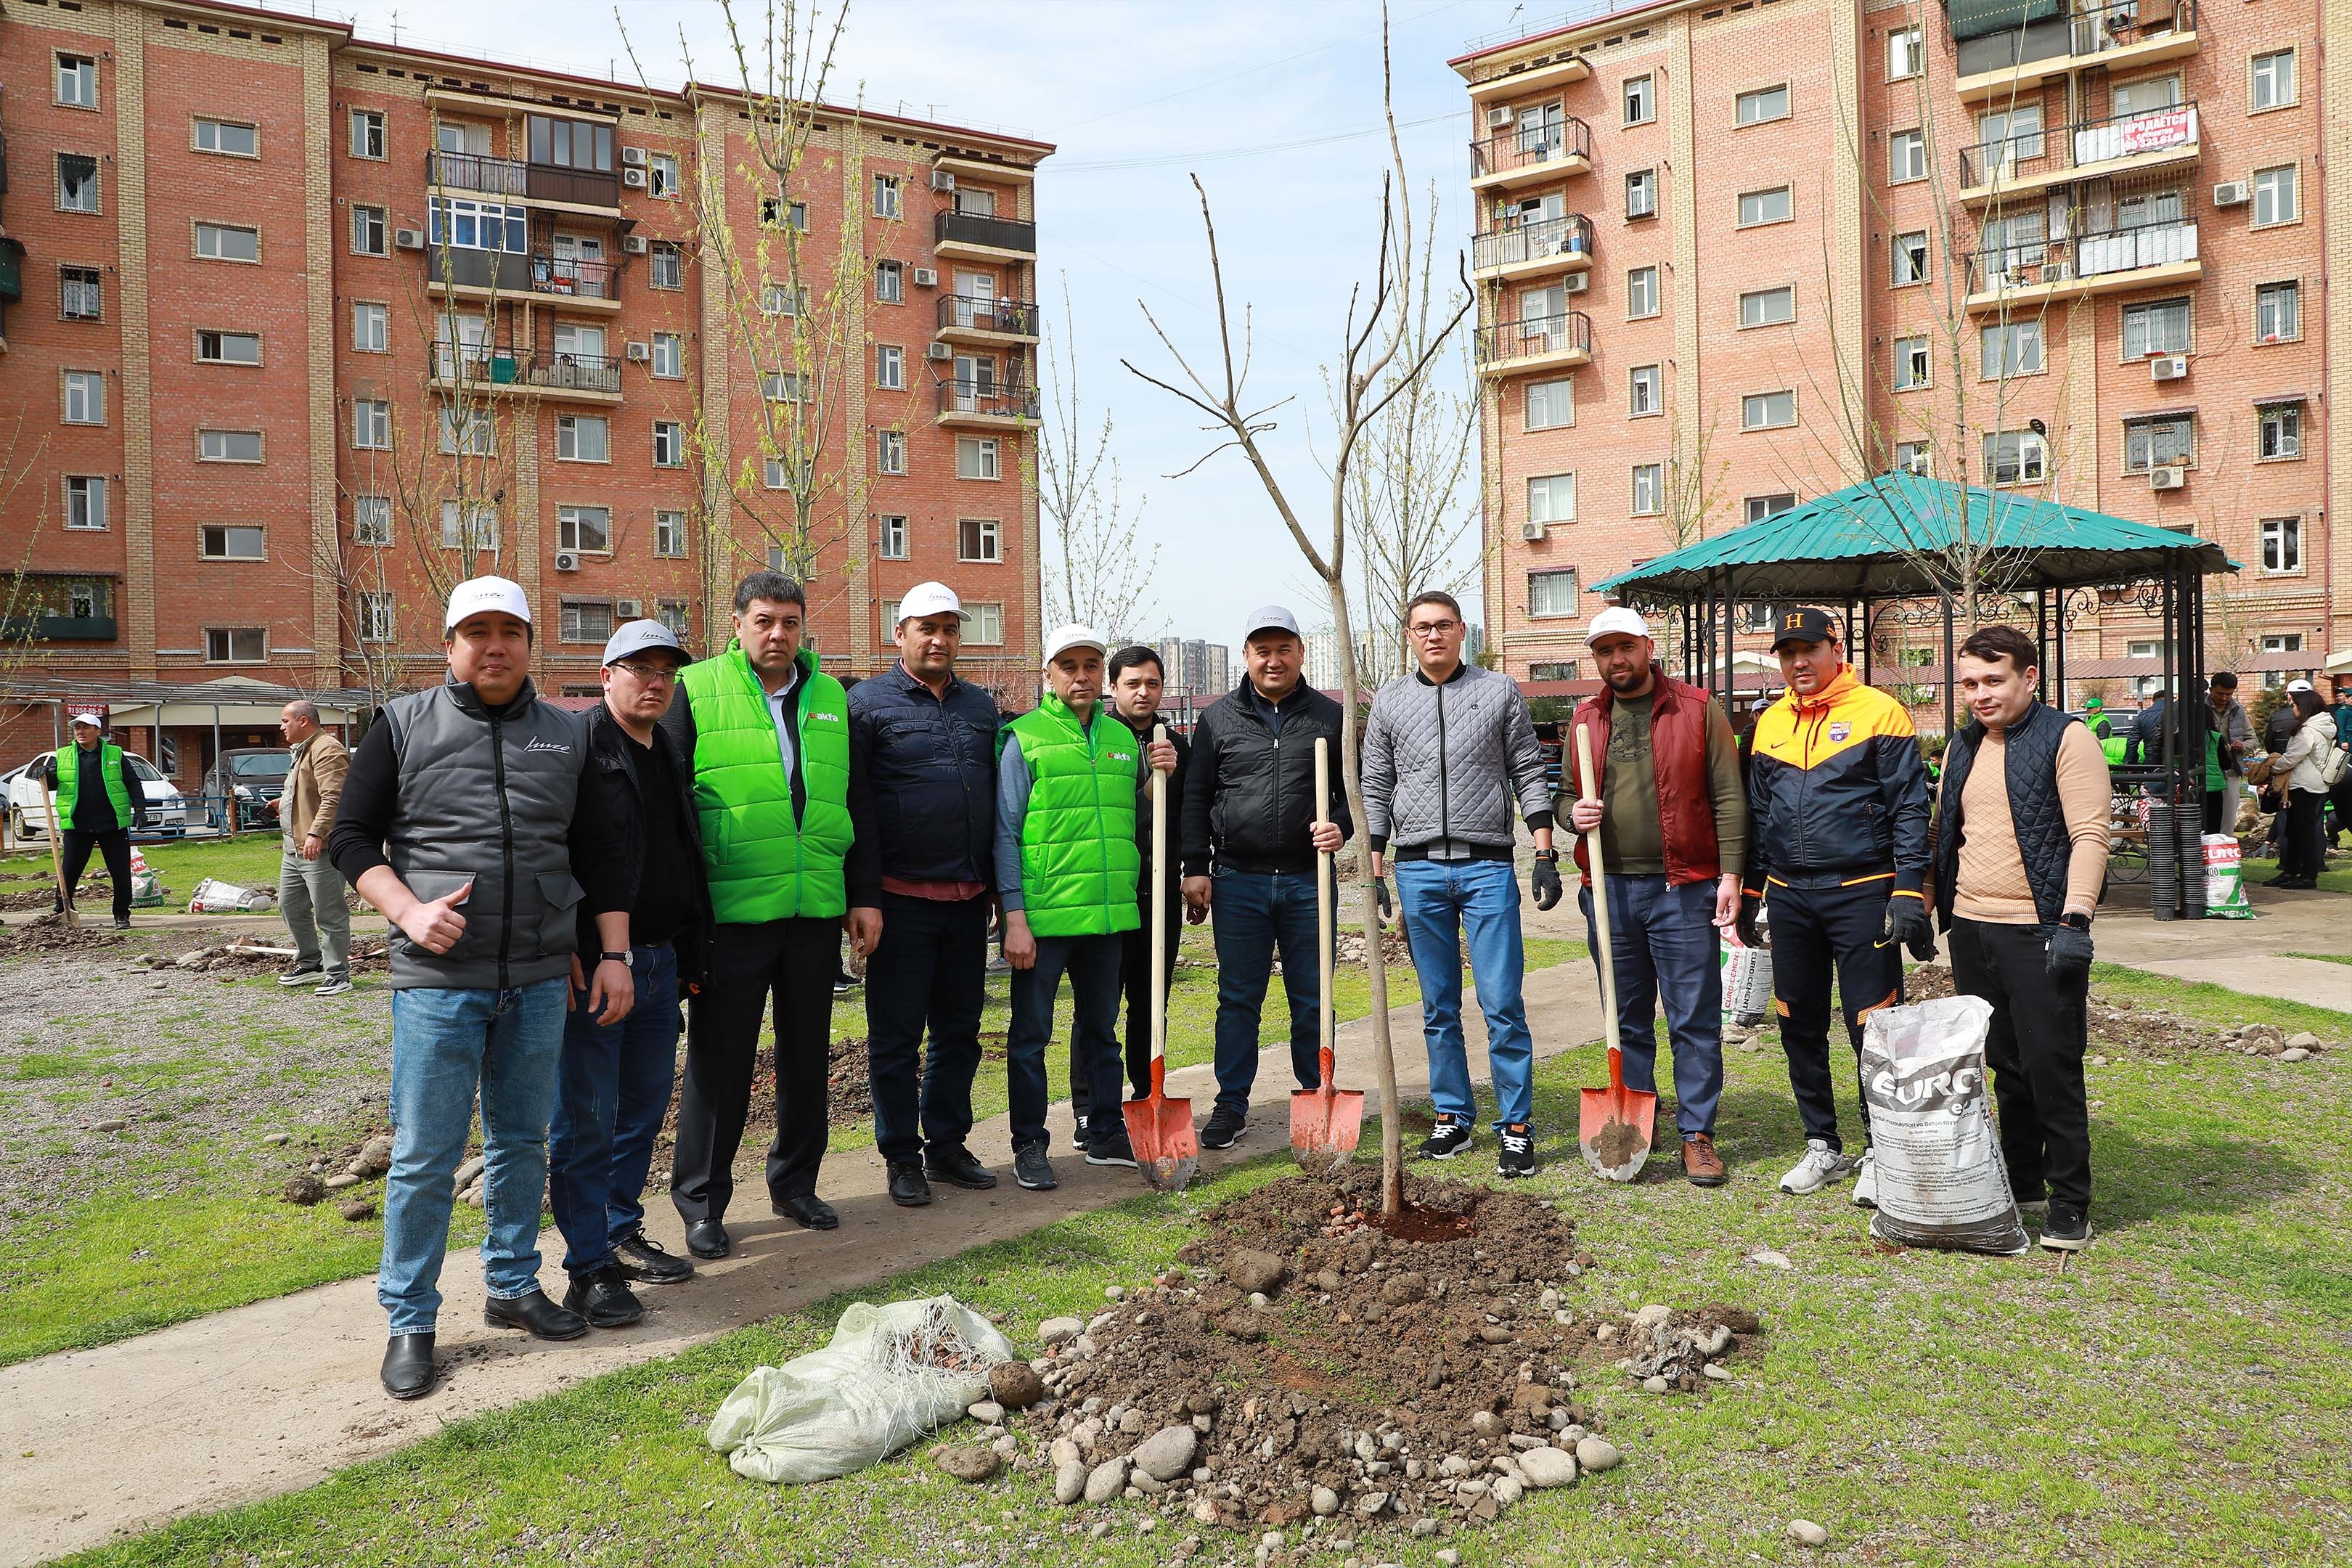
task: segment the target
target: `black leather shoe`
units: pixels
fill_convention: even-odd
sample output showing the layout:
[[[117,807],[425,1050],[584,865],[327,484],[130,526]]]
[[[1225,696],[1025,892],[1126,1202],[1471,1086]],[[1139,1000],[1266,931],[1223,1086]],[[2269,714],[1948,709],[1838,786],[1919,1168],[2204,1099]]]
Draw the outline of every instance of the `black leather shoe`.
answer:
[[[573,1279],[563,1301],[563,1310],[584,1318],[591,1326],[601,1328],[619,1328],[638,1322],[644,1316],[643,1305],[629,1289],[617,1266],[609,1265],[593,1274]]]
[[[706,1259],[724,1258],[731,1254],[731,1239],[719,1219],[713,1217],[692,1222],[687,1229],[687,1242],[688,1250],[694,1257]]]
[[[660,1284],[677,1283],[692,1277],[694,1270],[689,1261],[672,1254],[640,1231],[614,1240],[612,1245],[614,1262],[623,1279],[631,1283]]]
[[[579,1313],[556,1304],[541,1290],[534,1289],[526,1295],[510,1299],[490,1298],[485,1303],[485,1321],[488,1326],[524,1330],[538,1339],[559,1342],[576,1339],[588,1332],[588,1321]]]
[[[434,1352],[436,1336],[430,1332],[391,1335],[380,1371],[384,1389],[393,1398],[405,1400],[421,1397],[431,1390],[435,1381]]]
[[[998,1177],[965,1147],[959,1146],[950,1152],[928,1153],[923,1163],[929,1177],[968,1190],[989,1190],[998,1185]]]
[[[892,1162],[887,1168],[887,1191],[892,1202],[900,1206],[924,1206],[932,1202],[933,1194],[919,1162]]]
[[[835,1209],[814,1194],[773,1201],[772,1209],[778,1216],[790,1218],[806,1228],[816,1230],[830,1230],[838,1227],[839,1220]]]

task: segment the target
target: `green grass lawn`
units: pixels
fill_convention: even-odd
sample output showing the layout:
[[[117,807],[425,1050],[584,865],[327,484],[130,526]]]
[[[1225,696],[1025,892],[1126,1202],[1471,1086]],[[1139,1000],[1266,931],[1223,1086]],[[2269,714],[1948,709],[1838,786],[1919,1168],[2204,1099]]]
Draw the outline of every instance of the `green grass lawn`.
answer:
[[[1543,1169],[1528,1186],[1560,1202],[1599,1266],[1567,1291],[1580,1313],[1723,1300],[1761,1310],[1768,1331],[1737,1384],[1699,1397],[1651,1397],[1599,1371],[1584,1388],[1629,1459],[1620,1471],[1524,1502],[1500,1525],[1435,1542],[1374,1537],[1361,1558],[1425,1565],[1447,1544],[1467,1563],[2322,1564],[2352,1535],[2351,1241],[2340,1220],[2352,1190],[2352,1152],[2313,1129],[2337,1123],[2352,1066],[2333,1057],[2296,1067],[2216,1053],[2091,1068],[2097,1239],[2067,1270],[2044,1253],[2002,1259],[1875,1247],[1844,1186],[1790,1200],[1771,1185],[1802,1144],[1778,1053],[1732,1053],[1717,1129],[1733,1183],[1705,1193],[1672,1178],[1670,1158],[1632,1187],[1603,1187],[1574,1161],[1576,1089],[1602,1071],[1592,1047],[1543,1063],[1536,1076]],[[780,1490],[740,1480],[701,1439],[709,1414],[744,1373],[821,1344],[845,1297],[653,1363],[478,1419],[300,1493],[181,1525],[74,1560],[80,1564],[423,1564],[1041,1563],[1160,1564],[1189,1524],[1139,1539],[1134,1504],[1076,1514],[1053,1508],[1038,1471],[970,1489],[946,1479],[915,1450],[835,1483]],[[943,1290],[1010,1317],[1019,1333],[1047,1314],[1098,1310],[1106,1284],[1136,1283],[1192,1235],[1198,1209],[1287,1169],[1268,1158],[1172,1199],[1147,1196],[947,1260],[865,1293],[875,1300]],[[2168,1005],[2218,1018],[2272,1004],[2160,982]],[[1791,1516],[1827,1525],[1828,1551],[1801,1552],[1782,1536]],[[1246,1563],[1249,1539],[1212,1532],[1208,1561]],[[1853,1115],[1853,1059],[1837,1051],[1841,1106]],[[1117,1521],[1108,1540],[1068,1533],[1080,1519]],[[2101,967],[2101,989],[2138,988],[2142,978]],[[1791,1260],[1785,1272],[1745,1261],[1768,1247]],[[1484,1151],[1447,1173],[1482,1179]]]
[[[2282,956],[2308,959],[2341,964],[2352,964],[2352,953],[2287,952]]]
[[[170,890],[166,904],[183,906],[199,881],[209,877],[247,887],[275,888],[278,882],[282,840],[276,833],[255,833],[230,839],[195,839],[141,844],[142,853]],[[0,870],[49,877],[52,867],[45,846],[36,854],[16,854],[0,862]]]
[[[2340,856],[2316,879],[2318,890],[2352,894],[2352,860]],[[2279,873],[2276,858],[2248,858],[2242,860],[2242,874],[2245,882],[2251,886],[2269,881]]]

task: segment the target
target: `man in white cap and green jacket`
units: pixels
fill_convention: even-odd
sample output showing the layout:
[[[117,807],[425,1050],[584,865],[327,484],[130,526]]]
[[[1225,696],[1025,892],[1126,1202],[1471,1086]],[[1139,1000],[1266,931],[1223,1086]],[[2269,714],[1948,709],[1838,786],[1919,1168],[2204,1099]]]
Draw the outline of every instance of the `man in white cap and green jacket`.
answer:
[[[117,929],[129,929],[131,895],[130,830],[145,825],[143,792],[122,749],[106,739],[97,712],[80,712],[72,717],[73,743],[58,749],[47,762],[46,784],[54,794],[57,824],[62,824],[63,885],[58,891],[57,909],[64,910],[94,849],[102,856],[111,882],[113,921]]]
[[[759,571],[742,580],[734,596],[734,638],[726,651],[687,667],[678,676],[680,693],[661,721],[689,765],[715,928],[705,989],[692,1000],[671,1190],[695,1257],[726,1258],[732,1245],[722,1220],[733,1193],[732,1165],[745,1129],[758,1046],[772,1007],[775,1031],[776,1131],[764,1172],[774,1214],[814,1230],[837,1227],[838,1215],[814,1191],[827,1137],[828,1056],[839,934],[845,928],[860,956],[871,952],[880,934],[880,877],[849,735],[846,692],[803,645],[806,608],[802,584],[779,572]]]
[[[1075,624],[1055,630],[1045,642],[1045,693],[1038,707],[1008,725],[999,760],[994,870],[1004,930],[1003,952],[1013,972],[1007,1063],[1015,1179],[1023,1188],[1045,1191],[1057,1184],[1047,1156],[1045,1059],[1061,979],[1066,971],[1074,994],[1073,1044],[1087,1076],[1089,1116],[1086,1157],[1088,1164],[1136,1166],[1121,1115],[1125,1075],[1118,1037],[1126,931],[1137,928],[1141,854],[1136,838],[1136,794],[1147,766],[1172,773],[1177,753],[1170,742],[1144,744],[1102,701],[1106,642],[1098,632]]]

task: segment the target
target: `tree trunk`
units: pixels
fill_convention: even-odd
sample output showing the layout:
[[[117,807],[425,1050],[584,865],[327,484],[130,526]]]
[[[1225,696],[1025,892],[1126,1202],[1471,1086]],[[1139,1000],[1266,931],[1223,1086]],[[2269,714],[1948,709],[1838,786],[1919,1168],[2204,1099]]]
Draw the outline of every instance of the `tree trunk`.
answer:
[[[1392,1218],[1402,1212],[1402,1140],[1395,1066],[1389,1021],[1389,1005],[1381,928],[1360,773],[1361,734],[1357,716],[1358,670],[1344,583],[1335,577],[1328,584],[1342,686],[1342,783],[1358,836],[1357,877],[1365,936],[1376,1075],[1379,1088],[1382,1171],[1381,1203],[1383,1215]]]

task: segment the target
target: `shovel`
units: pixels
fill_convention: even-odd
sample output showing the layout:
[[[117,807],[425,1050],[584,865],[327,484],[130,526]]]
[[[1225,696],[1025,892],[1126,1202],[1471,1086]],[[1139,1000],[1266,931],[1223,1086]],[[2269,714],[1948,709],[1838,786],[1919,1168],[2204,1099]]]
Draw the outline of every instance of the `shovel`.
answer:
[[[1334,856],[1321,851],[1317,861],[1320,994],[1319,1088],[1291,1092],[1291,1142],[1297,1163],[1312,1173],[1326,1173],[1347,1163],[1360,1142],[1364,1110],[1364,1092],[1338,1090],[1335,1086],[1334,929]],[[1328,737],[1316,738],[1317,794],[1317,826],[1328,821],[1329,793]]]
[[[47,822],[46,837],[50,847],[57,897],[64,911],[64,922],[70,927],[79,927],[79,916],[72,904],[62,867],[61,833],[55,797],[44,779],[43,787]]]
[[[1598,826],[1586,837],[1608,1049],[1610,1086],[1581,1090],[1580,1142],[1584,1159],[1596,1173],[1607,1180],[1630,1183],[1639,1175],[1652,1147],[1657,1107],[1655,1092],[1632,1090],[1624,1083],[1601,840]],[[1591,802],[1600,800],[1589,725],[1579,723],[1576,735],[1581,797]]]
[[[1168,1098],[1164,1092],[1164,1059],[1166,1027],[1166,877],[1168,819],[1166,792],[1167,773],[1151,769],[1150,785],[1152,815],[1151,900],[1151,1047],[1150,1092],[1143,1098],[1124,1102],[1122,1109],[1130,1144],[1144,1179],[1155,1191],[1181,1193],[1198,1170],[1198,1145],[1189,1098]],[[1155,726],[1152,742],[1157,745],[1168,738],[1165,725]]]

